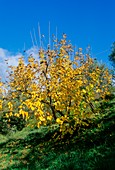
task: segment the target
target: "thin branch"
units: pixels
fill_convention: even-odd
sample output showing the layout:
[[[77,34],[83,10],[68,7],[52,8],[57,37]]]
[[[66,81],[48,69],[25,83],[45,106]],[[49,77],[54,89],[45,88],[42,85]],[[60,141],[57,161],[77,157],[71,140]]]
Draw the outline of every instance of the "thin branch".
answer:
[[[49,47],[51,47],[51,45],[50,42],[51,44],[50,39],[50,21],[49,23],[48,31],[49,35]]]
[[[38,46],[38,44],[36,36],[35,29],[33,27],[34,37],[35,41],[37,48]]]
[[[40,49],[41,47],[41,37],[40,26],[38,22],[38,33],[39,37]]]
[[[58,34],[57,30],[57,26],[56,29],[56,45],[57,43],[57,35],[58,37],[57,33]]]
[[[33,37],[31,31],[30,32],[31,39],[32,41],[33,47],[35,47]]]

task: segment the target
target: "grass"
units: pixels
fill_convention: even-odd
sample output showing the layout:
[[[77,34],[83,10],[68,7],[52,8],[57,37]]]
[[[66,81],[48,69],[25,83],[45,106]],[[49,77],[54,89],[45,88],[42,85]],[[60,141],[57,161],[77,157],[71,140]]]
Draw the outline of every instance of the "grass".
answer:
[[[32,129],[29,127],[24,128],[22,131],[18,131],[14,133],[10,133],[6,135],[0,135],[0,170],[55,170],[97,170],[115,170],[115,134],[114,130],[115,126],[115,97],[109,101],[102,104],[100,109],[103,115],[102,117],[99,117],[97,121],[93,123],[90,127],[85,129],[83,127],[78,135],[77,132],[72,136],[67,136],[63,139],[57,140],[57,141],[52,137],[55,132],[58,132],[58,127],[56,127],[52,130],[47,127],[42,127],[39,129]]]

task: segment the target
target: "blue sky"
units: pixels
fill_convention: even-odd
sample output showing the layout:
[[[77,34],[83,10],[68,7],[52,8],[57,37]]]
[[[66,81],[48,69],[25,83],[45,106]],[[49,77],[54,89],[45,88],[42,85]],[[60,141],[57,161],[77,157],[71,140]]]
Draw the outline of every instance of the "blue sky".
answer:
[[[110,52],[110,48],[112,44],[115,40],[115,0],[0,0],[0,60],[3,67],[3,59],[8,57],[13,59],[11,63],[16,64],[17,60],[17,57],[23,53],[24,45],[27,51],[32,48],[32,42],[30,34],[30,30],[33,34],[33,28],[36,33],[37,40],[39,40],[38,33],[38,21],[40,24],[41,33],[45,35],[47,41],[48,33],[48,24],[50,20],[51,34],[56,33],[56,26],[58,31],[58,37],[60,37],[62,33],[66,33],[71,41],[71,43],[77,47],[81,47],[84,49],[90,44],[92,51],[92,55],[98,59],[108,64],[108,55]]]

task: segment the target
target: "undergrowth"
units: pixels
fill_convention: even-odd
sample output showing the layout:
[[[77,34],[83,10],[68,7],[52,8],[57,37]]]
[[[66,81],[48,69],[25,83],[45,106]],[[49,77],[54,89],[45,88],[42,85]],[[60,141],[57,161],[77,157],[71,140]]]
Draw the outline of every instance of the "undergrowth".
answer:
[[[89,127],[81,127],[78,133],[77,129],[72,136],[68,134],[61,138],[58,126],[50,126],[42,127],[38,129],[36,128],[32,129],[31,127],[25,127],[23,130],[10,132],[6,135],[0,135],[0,170],[18,170],[16,169],[23,170],[103,170],[101,169],[108,170],[115,170],[115,134],[114,130],[115,126],[115,99],[114,94],[111,98],[106,100],[109,100],[100,105],[100,111],[104,116],[99,117],[90,124]]]

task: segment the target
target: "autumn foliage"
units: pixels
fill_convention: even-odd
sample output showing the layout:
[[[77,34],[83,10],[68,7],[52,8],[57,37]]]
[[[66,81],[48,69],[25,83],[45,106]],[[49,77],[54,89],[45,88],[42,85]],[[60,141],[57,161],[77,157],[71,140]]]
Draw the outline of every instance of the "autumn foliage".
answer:
[[[28,63],[25,62],[24,57],[20,58],[19,59],[18,67],[10,66],[9,81],[5,86],[7,85],[8,93],[5,97],[3,91],[4,83],[0,82],[0,91],[1,95],[0,104],[0,113],[7,121],[10,125],[11,119],[18,119],[22,121],[24,120],[28,126],[29,119],[34,119],[38,128],[42,126],[51,125],[53,124],[58,125],[62,134],[68,133],[72,134],[76,129],[80,125],[84,124],[88,127],[88,122],[83,121],[88,119],[93,120],[95,117],[100,114],[98,110],[99,101],[98,98],[104,100],[105,96],[109,93],[109,86],[111,83],[111,76],[106,68],[98,66],[88,53],[84,55],[81,48],[75,53],[73,46],[67,41],[66,35],[64,35],[60,42],[54,41],[53,49],[51,49],[49,45],[47,49],[40,48],[38,55],[39,59],[35,60],[34,56],[28,57]],[[71,56],[73,59],[72,61]]]

